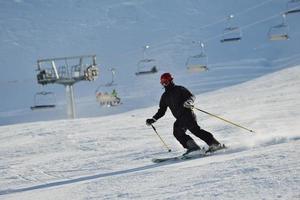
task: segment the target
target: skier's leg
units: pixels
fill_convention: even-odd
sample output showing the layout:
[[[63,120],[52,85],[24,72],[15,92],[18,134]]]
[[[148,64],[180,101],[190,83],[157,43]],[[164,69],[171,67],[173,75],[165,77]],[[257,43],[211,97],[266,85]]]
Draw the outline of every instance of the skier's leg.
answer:
[[[198,124],[195,122],[192,126],[188,128],[192,134],[193,133],[196,136],[200,138],[202,140],[207,143],[208,146],[214,145],[218,145],[220,144],[214,137],[211,133],[205,130],[200,128]]]
[[[198,149],[200,148],[194,141],[190,136],[185,133],[187,129],[181,125],[179,121],[175,121],[173,129],[173,134],[175,137],[180,143],[184,148],[189,149]]]

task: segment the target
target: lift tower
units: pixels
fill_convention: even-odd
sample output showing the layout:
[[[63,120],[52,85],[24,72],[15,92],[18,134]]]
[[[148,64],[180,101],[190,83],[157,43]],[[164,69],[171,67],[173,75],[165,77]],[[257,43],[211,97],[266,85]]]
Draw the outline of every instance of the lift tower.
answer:
[[[69,118],[74,118],[76,117],[74,96],[73,85],[80,81],[91,81],[95,80],[98,76],[99,72],[96,62],[96,55],[84,55],[82,56],[65,57],[55,58],[50,58],[37,60],[37,80],[38,84],[44,85],[51,84],[60,84],[65,86],[67,103],[67,114]]]

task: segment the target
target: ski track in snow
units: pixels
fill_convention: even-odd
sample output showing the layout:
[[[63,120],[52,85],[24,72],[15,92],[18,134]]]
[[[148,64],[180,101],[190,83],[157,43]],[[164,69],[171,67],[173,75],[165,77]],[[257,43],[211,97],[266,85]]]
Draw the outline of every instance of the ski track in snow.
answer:
[[[244,163],[245,159],[240,157],[250,156],[242,152],[246,150],[227,150],[222,152],[218,152],[211,156],[217,157],[212,160],[209,159],[209,156],[203,158],[195,159],[184,161],[173,161],[156,164],[152,164],[139,167],[111,172],[105,173],[96,174],[88,176],[84,176],[75,178],[70,177],[66,180],[62,180],[26,187],[15,189],[11,189],[0,191],[0,195],[5,195],[15,193],[30,191],[41,189],[45,189],[60,186],[72,184],[80,182],[89,181],[96,179],[107,178],[115,176],[121,176],[133,174],[133,176],[139,176],[135,173],[143,172],[143,174],[148,174],[143,171],[152,171],[159,167],[159,171],[164,170],[164,167],[169,167],[176,168],[176,166],[170,166],[173,165],[179,165],[179,169],[183,167],[181,166],[190,163],[182,163],[187,162],[198,161],[196,166],[215,164],[219,162],[228,162],[231,160],[236,160],[235,162],[243,161]],[[258,157],[266,158],[268,156],[264,155],[269,153],[260,147],[255,149],[251,149],[250,157],[257,156],[253,151],[260,154],[263,150],[263,155],[259,155]],[[241,166],[239,174],[246,173],[258,170],[257,168]],[[299,170],[300,166],[297,166],[297,162],[288,166],[293,170]],[[278,169],[278,168],[273,171],[269,170],[268,169],[268,173],[276,174],[274,173],[278,172],[287,170],[285,169]],[[287,156],[278,154],[277,156],[283,159]],[[274,143],[263,146],[263,147],[267,147],[275,144],[276,143]],[[259,170],[265,173],[267,169],[263,170]],[[274,166],[269,165],[268,168],[272,168]],[[23,179],[31,181],[29,179],[22,177]],[[47,175],[49,174],[45,172],[41,172]],[[205,161],[201,163],[200,159]],[[299,142],[296,141],[296,146]],[[60,178],[52,175],[48,175],[55,177]],[[154,172],[147,172],[151,174]],[[276,144],[282,144],[282,142]]]

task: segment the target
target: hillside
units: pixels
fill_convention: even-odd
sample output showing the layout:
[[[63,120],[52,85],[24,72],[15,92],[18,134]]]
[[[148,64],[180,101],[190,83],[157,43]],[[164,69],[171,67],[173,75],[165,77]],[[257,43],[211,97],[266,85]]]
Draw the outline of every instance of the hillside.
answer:
[[[228,150],[209,157],[178,163],[153,164],[150,158],[169,156],[173,154],[181,154],[183,150],[172,136],[171,130],[174,119],[169,113],[155,124],[159,132],[172,149],[172,153],[167,153],[159,141],[153,130],[145,125],[145,119],[152,116],[156,112],[157,106],[132,111],[110,116],[72,120],[62,120],[21,124],[0,127],[0,170],[0,199],[12,200],[19,199],[165,199],[264,199],[299,199],[300,172],[298,159],[300,151],[298,147],[300,139],[299,129],[300,109],[299,101],[300,95],[299,80],[300,66],[295,66],[237,85],[225,88],[197,96],[196,106],[255,130],[255,134],[245,131],[203,114],[197,112],[198,120],[202,127],[214,133],[217,138],[229,146]],[[203,145],[202,141],[196,140],[199,144]]]
[[[20,0],[0,1],[0,67],[2,71],[0,75],[0,90],[1,94],[0,113],[0,125],[12,124],[42,120],[66,119],[65,91],[63,86],[55,85],[39,86],[36,82],[36,60],[43,58],[96,54],[100,73],[99,79],[94,82],[82,82],[75,85],[75,91],[77,114],[79,118],[104,116],[156,105],[161,89],[158,81],[160,73],[168,71],[174,74],[178,83],[183,83],[196,94],[211,91],[250,80],[278,70],[299,64],[299,35],[298,14],[287,16],[286,20],[289,26],[289,33],[290,39],[286,41],[269,41],[267,34],[271,27],[282,23],[281,14],[286,10],[286,1],[278,0],[269,0],[263,1],[257,0],[247,1],[229,0],[225,3],[221,0],[212,1],[206,0],[167,0],[163,1],[155,0],[110,0],[94,1],[68,0],[64,1],[54,0],[50,1],[36,0],[32,1]],[[112,67],[116,69],[116,88],[123,102],[122,106],[111,109],[100,107],[95,101],[95,91],[100,85],[109,82],[111,76],[108,70]],[[209,72],[199,74],[191,74],[186,71],[185,63],[188,57],[199,52],[199,48],[192,41],[202,41],[205,45],[205,52],[208,56]],[[34,94],[42,90],[55,92],[57,108],[51,111],[33,112],[29,108],[34,105]],[[137,71],[137,63],[142,57],[142,48],[146,45],[150,45],[147,56],[156,59],[159,73],[151,76],[137,77],[133,74]],[[222,33],[227,25],[227,19],[229,15],[234,15],[234,24],[240,27],[242,38],[240,42],[227,44],[221,43]],[[99,87],[102,92],[110,91],[114,88]]]

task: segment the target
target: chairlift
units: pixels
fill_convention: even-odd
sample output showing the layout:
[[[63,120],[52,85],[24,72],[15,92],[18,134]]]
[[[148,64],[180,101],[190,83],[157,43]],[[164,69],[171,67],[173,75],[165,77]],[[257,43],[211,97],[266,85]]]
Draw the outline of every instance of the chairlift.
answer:
[[[102,92],[98,90],[103,86],[110,87],[114,85],[116,85],[115,82],[115,75],[116,71],[115,68],[110,68],[111,74],[112,72],[112,77],[111,82],[107,83],[103,85],[103,84],[98,86],[95,92],[96,97],[96,101],[100,103],[101,106],[108,106],[108,107],[120,105],[121,103],[121,98],[119,97],[117,92],[116,89],[113,89],[111,93],[106,92],[108,91]]]
[[[99,76],[99,71],[96,62],[96,55],[83,55],[81,56],[63,57],[57,58],[53,58],[41,59],[36,62],[38,66],[37,71],[38,71],[37,76],[38,83],[44,85],[54,83],[65,85],[72,85],[77,82],[84,80],[89,81],[95,80]]]
[[[202,43],[200,43],[201,49],[201,53],[199,54],[193,55],[188,57],[185,64],[186,67],[189,72],[200,72],[207,71],[208,69],[207,64],[208,66],[208,58],[206,54],[204,52],[204,44]]]
[[[240,28],[237,26],[232,25],[232,20],[234,17],[234,15],[230,15],[227,19],[227,24],[223,31],[222,35],[222,39],[219,41],[222,43],[233,42],[237,42],[241,40],[242,38],[242,34]]]
[[[37,78],[38,84],[44,85],[51,84],[59,84],[64,85],[66,90],[67,104],[67,114],[69,118],[75,118],[75,107],[74,92],[73,88],[74,84],[80,81],[92,81],[96,79],[99,74],[99,70],[97,66],[96,59],[96,55],[82,55],[80,56],[62,57],[41,59],[37,60]],[[48,104],[40,103],[39,105],[37,98],[43,95],[45,96],[48,95],[48,96],[52,93],[42,92],[44,93],[37,94],[35,98],[35,105],[31,107],[32,109],[41,108],[48,108],[55,107],[55,104],[47,103]]]
[[[106,92],[102,93],[103,92],[98,92],[96,93],[96,97],[97,103],[98,101],[100,105],[103,106],[111,107],[112,106],[117,106],[121,104],[121,99],[118,95],[115,89],[112,89],[114,90],[110,93]]]
[[[148,45],[143,48],[143,59],[140,60],[137,65],[138,65],[136,75],[152,74],[158,72],[156,64],[156,60],[151,58],[146,58],[146,56],[145,52],[150,46],[149,47]]]
[[[300,0],[291,0],[287,2],[286,6],[287,12],[286,10],[285,14],[289,14],[300,13]]]
[[[54,93],[52,92],[40,91],[42,92],[37,92],[34,96],[34,105],[30,107],[32,111],[33,110],[41,110],[45,109],[54,108],[56,107],[56,98]]]
[[[143,59],[139,61],[138,66],[138,71],[134,74],[138,75],[151,74],[158,72],[157,68],[155,64],[156,61],[153,59]]]
[[[289,38],[289,28],[288,23],[287,25],[285,18],[286,20],[286,15],[284,14],[282,15],[283,21],[281,24],[273,26],[269,29],[268,36],[268,37],[271,41],[275,41],[288,40]]]
[[[116,85],[115,82],[115,76],[116,72],[115,68],[111,68],[109,69],[111,72],[111,81],[105,84],[105,86],[111,86]]]
[[[100,88],[103,87],[109,87],[117,85],[115,82],[115,76],[116,72],[115,68],[111,68],[109,69],[111,72],[111,81],[104,84],[102,84],[98,85],[97,89],[95,91],[96,95],[98,93]]]

